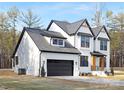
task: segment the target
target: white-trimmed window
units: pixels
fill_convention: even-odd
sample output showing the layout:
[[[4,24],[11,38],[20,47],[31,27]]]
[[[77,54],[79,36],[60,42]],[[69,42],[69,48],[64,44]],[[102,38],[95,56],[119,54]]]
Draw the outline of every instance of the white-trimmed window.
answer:
[[[106,52],[107,48],[107,40],[100,40],[100,50],[105,50]]]
[[[88,56],[80,56],[80,66],[83,67],[88,67]]]
[[[60,46],[64,47],[64,43],[65,43],[63,39],[53,38],[52,41],[52,45],[59,46]]]
[[[81,38],[81,47],[89,48],[90,46],[90,37],[82,35]]]

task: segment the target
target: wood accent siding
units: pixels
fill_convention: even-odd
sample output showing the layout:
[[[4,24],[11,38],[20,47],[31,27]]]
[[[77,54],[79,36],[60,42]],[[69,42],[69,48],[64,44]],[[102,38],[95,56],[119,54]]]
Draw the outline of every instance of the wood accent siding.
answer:
[[[99,70],[101,71],[105,70],[104,69],[105,58],[104,57],[100,57],[99,62]],[[96,56],[92,56],[91,59],[92,64],[91,65],[91,69],[92,71],[96,71]]]
[[[96,70],[96,57],[94,56],[92,56],[92,64],[91,69],[92,71]]]
[[[104,70],[104,65],[105,61],[104,57],[100,57],[100,69],[101,71]]]

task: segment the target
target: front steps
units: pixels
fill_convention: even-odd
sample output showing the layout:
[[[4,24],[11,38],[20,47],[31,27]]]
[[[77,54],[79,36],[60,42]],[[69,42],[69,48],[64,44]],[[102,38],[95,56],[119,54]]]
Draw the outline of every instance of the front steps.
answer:
[[[93,74],[91,75],[103,77],[107,77],[107,76],[104,71],[92,71],[91,73]]]

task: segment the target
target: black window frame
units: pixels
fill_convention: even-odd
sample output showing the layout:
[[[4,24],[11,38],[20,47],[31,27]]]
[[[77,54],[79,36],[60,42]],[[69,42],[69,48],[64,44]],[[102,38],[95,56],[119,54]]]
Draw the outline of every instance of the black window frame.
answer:
[[[100,50],[108,51],[107,50],[107,40],[102,39],[101,41],[100,39]]]
[[[58,42],[58,44],[63,46],[64,45],[64,41],[61,39],[59,39]]]
[[[80,44],[81,42],[81,47],[85,48],[89,48],[90,46],[90,37],[88,36],[81,35],[81,40]],[[84,44],[83,45],[83,43],[84,43]]]
[[[57,39],[53,39],[52,42],[52,44],[57,45]]]
[[[89,56],[80,56],[80,67],[88,67],[89,66],[88,57]]]
[[[52,45],[59,46],[64,46],[64,40],[63,39],[53,38],[52,41]],[[56,43],[54,43],[54,40],[56,40]]]

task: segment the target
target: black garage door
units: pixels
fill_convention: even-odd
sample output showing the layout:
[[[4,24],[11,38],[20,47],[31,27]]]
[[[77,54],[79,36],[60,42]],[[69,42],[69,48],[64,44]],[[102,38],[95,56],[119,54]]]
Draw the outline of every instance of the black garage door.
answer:
[[[71,60],[47,60],[47,76],[73,76],[73,61]]]

